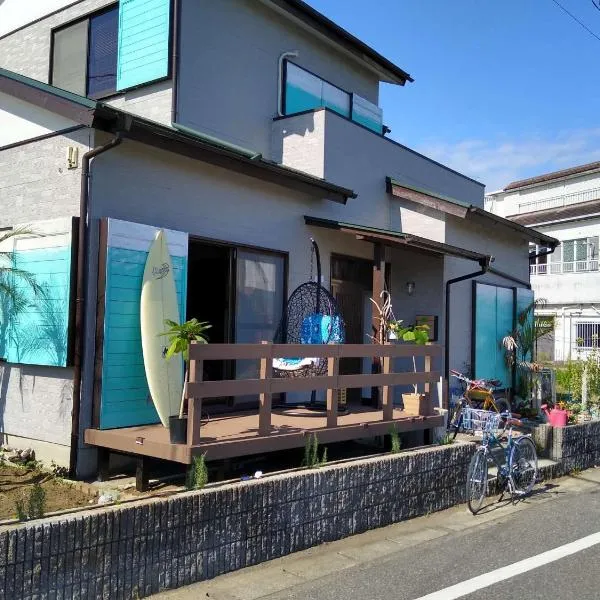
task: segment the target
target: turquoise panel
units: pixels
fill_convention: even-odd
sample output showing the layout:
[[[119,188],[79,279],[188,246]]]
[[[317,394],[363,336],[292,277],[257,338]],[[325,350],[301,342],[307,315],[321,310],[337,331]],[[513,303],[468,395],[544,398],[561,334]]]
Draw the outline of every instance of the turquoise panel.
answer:
[[[502,346],[502,339],[512,331],[514,314],[514,292],[512,288],[503,288],[486,284],[476,283],[474,303],[475,318],[474,323],[475,330],[474,341],[474,378],[499,379],[504,387],[511,387],[511,382],[510,370],[506,363],[504,350]]]
[[[285,112],[287,115],[315,109],[321,107],[321,97],[310,93],[296,86],[291,85],[288,83],[286,87],[285,108]]]
[[[353,113],[352,120],[380,134],[381,134],[382,130],[382,123],[378,121],[357,113]]]
[[[39,288],[37,292],[21,279],[13,278],[13,283],[23,300],[20,307],[10,306],[3,307],[9,315],[5,325],[0,330],[0,357],[4,357],[8,362],[53,366],[67,366],[68,331],[71,284],[71,246],[55,248],[45,248],[29,250],[18,250],[13,253],[14,267],[30,274]]]
[[[105,304],[104,343],[100,422],[100,429],[106,429],[158,423],[159,419],[151,399],[145,375],[141,342],[140,311],[140,297],[147,252],[110,247],[107,252],[107,270]],[[185,317],[187,285],[187,258],[173,256],[172,261],[181,318]]]
[[[122,90],[156,80],[167,76],[169,69],[170,0],[121,0],[119,10],[118,51],[117,66],[117,90]]]

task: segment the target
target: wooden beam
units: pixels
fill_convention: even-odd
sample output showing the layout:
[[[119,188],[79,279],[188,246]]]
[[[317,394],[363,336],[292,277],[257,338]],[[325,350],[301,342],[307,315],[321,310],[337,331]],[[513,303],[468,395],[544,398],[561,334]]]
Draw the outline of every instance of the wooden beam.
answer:
[[[267,387],[259,396],[259,435],[268,436],[271,431],[271,420],[272,398],[272,393]],[[272,359],[269,357],[263,357],[260,361],[260,379],[266,383],[270,383],[272,376]],[[262,345],[267,345],[270,343],[263,340]]]
[[[338,387],[327,389],[326,403],[327,407],[327,428],[337,427],[338,421]],[[328,360],[328,376],[332,378],[337,378],[339,371],[339,359],[335,357],[330,357]]]
[[[200,443],[201,431],[202,396],[188,398],[188,411],[187,434],[187,441],[188,445],[195,445]],[[203,381],[203,360],[191,360],[190,367],[189,379],[200,385]]]
[[[389,421],[393,419],[393,387],[389,385],[384,385],[382,388],[382,399],[383,421]],[[383,358],[383,375],[390,375],[393,371],[393,359],[387,356]]]

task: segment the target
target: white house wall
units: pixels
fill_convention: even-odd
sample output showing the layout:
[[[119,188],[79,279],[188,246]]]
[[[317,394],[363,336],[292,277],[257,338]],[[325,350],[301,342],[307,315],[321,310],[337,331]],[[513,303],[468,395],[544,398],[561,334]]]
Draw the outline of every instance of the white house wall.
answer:
[[[0,92],[0,148],[13,144],[45,135],[49,133],[69,128],[78,125],[74,121],[60,116],[54,113]]]

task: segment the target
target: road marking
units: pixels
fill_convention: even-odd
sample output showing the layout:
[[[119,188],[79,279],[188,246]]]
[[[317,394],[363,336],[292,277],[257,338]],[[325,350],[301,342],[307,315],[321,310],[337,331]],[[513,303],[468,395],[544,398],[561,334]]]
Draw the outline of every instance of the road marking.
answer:
[[[421,597],[415,600],[454,600],[462,597],[502,581],[516,576],[584,550],[600,543],[600,531],[575,541],[512,564],[475,577],[436,592]]]

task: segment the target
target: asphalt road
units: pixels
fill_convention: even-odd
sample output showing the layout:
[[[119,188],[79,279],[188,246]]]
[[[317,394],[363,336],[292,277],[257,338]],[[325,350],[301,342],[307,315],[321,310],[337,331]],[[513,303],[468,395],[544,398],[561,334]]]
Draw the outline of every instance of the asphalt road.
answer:
[[[600,536],[589,537],[600,532],[600,468],[583,472],[578,478],[565,478],[539,487],[534,497],[516,506],[491,501],[481,516],[473,517],[460,507],[330,544],[180,590],[160,595],[164,599],[183,600],[209,597],[213,600],[251,600],[262,598],[273,600],[327,600],[374,599],[415,600],[437,593],[431,600],[492,598],[496,600],[531,599],[600,600]],[[542,553],[582,539],[592,539],[588,549],[571,549],[575,552],[545,564],[536,565],[527,572],[520,572],[520,561],[535,562]],[[506,566],[498,576],[502,580],[488,584],[489,573]],[[483,586],[470,594],[467,585],[478,583]]]

